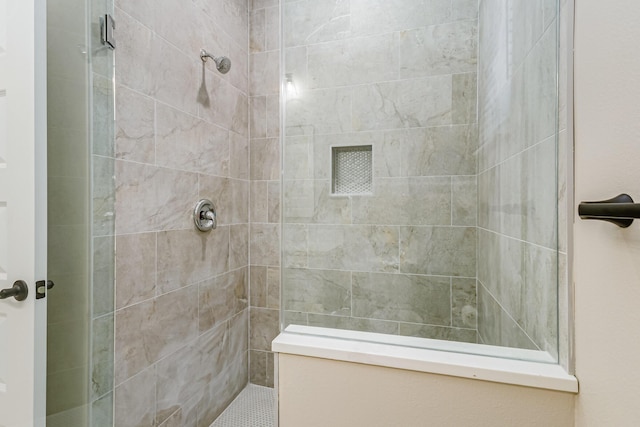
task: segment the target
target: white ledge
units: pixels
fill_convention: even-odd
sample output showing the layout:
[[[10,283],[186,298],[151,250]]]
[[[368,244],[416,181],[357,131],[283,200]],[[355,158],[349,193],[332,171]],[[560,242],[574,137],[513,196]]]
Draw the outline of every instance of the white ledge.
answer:
[[[272,343],[273,352],[329,359],[465,378],[574,393],[578,393],[578,381],[573,375],[569,375],[562,367],[554,363],[547,353],[538,351],[511,349],[485,345],[451,342],[410,337],[393,336],[381,334],[293,325],[286,328]],[[523,357],[531,360],[523,360],[513,359]]]

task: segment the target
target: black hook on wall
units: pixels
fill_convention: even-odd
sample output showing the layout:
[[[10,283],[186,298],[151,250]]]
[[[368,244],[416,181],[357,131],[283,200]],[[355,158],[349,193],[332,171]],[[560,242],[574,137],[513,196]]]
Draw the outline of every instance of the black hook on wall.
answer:
[[[626,228],[630,226],[635,218],[640,218],[640,203],[634,203],[633,199],[627,194],[623,193],[613,198],[607,200],[590,202],[580,202],[578,209],[578,214],[581,219],[591,219],[607,221],[615,224],[622,228]]]

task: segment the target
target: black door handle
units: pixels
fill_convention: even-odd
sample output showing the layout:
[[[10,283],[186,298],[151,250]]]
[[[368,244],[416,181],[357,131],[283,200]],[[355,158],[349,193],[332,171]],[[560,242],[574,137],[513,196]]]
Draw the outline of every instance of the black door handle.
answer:
[[[28,287],[25,281],[19,280],[13,283],[12,288],[8,288],[0,290],[0,299],[5,299],[10,297],[14,297],[18,301],[22,301],[26,299],[28,295]]]
[[[578,209],[578,214],[581,219],[593,219],[611,222],[623,228],[629,227],[633,222],[633,218],[640,218],[640,203],[634,203],[632,198],[626,194],[621,194],[611,199],[592,202],[580,202]]]

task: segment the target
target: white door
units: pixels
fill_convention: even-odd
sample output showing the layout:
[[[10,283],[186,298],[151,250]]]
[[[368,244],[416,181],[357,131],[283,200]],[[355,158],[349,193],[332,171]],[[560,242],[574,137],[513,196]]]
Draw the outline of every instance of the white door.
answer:
[[[0,289],[11,288],[16,281],[23,280],[29,288],[26,300],[18,301],[12,297],[0,299],[0,427],[28,427],[45,425],[46,323],[46,298],[36,300],[35,282],[46,278],[46,35],[46,0],[0,0]]]
[[[629,228],[620,228],[610,223],[575,219],[575,340],[576,374],[580,384],[580,392],[577,398],[576,427],[622,426],[640,426],[640,220],[636,219]],[[640,202],[640,2],[636,0],[576,0],[575,41],[575,106],[576,182],[575,191],[577,202],[606,199],[627,192],[636,203]]]

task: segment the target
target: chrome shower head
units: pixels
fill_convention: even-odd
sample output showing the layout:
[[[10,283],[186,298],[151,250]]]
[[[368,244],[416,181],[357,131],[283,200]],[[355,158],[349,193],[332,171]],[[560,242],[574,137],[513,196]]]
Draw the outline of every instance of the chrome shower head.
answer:
[[[223,56],[221,57],[215,57],[202,48],[201,50],[200,55],[202,62],[206,62],[208,57],[214,60],[217,69],[220,73],[225,74],[230,70],[231,66],[231,62],[229,58]]]
[[[231,66],[231,62],[229,58],[222,56],[224,57],[220,57],[214,58],[215,64],[216,62],[216,67],[219,72],[223,74],[225,74],[230,70]]]

